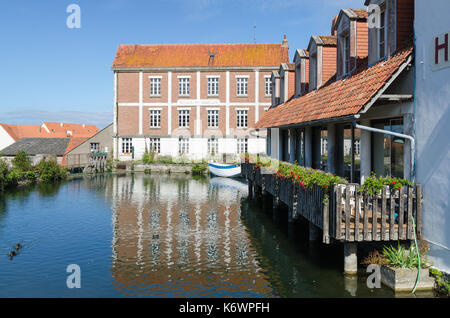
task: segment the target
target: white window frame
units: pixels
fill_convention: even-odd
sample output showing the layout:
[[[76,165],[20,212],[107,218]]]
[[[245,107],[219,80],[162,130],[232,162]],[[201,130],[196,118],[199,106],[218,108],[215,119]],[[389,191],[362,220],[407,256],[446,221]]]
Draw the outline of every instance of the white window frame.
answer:
[[[248,114],[249,110],[247,109],[236,109],[236,127],[239,128],[248,128]]]
[[[214,137],[210,137],[212,138],[208,138],[207,143],[207,151],[208,155],[212,155],[213,151],[215,156],[216,155],[218,154],[218,139]]]
[[[189,128],[190,116],[190,109],[178,109],[178,127],[181,128]]]
[[[236,76],[236,95],[245,97],[248,96],[248,88],[249,76]]]
[[[122,138],[121,149],[122,154],[131,154],[132,152],[133,145],[132,140],[132,138]]]
[[[207,109],[207,122],[208,128],[218,128],[219,126],[219,109],[215,109],[211,108],[212,109]]]
[[[153,97],[160,97],[161,95],[161,88],[162,76],[151,76],[149,77],[150,83],[150,96]]]
[[[207,76],[207,92],[208,96],[218,96],[219,94],[219,85],[220,77],[218,76]]]
[[[350,40],[350,34],[346,34],[342,36],[343,52],[342,50],[343,56],[343,73],[344,75],[350,72],[350,45],[351,47]],[[347,45],[348,43],[348,47]]]
[[[91,142],[90,145],[90,149],[91,153],[99,152],[100,150],[100,143],[96,142]]]
[[[154,151],[152,152],[159,154],[160,152],[160,144],[161,146],[160,138],[150,137],[149,140],[149,149],[152,150]]]
[[[265,96],[270,97],[272,94],[272,85],[271,76],[266,76],[264,77],[265,79]]]
[[[178,144],[178,152],[180,155],[183,154],[189,154],[189,138],[187,137],[179,137]]]
[[[154,109],[149,109],[150,115],[150,128],[161,128],[161,112],[162,112],[160,108],[157,109],[153,108]]]
[[[189,96],[190,94],[190,76],[178,76],[179,94],[179,96]]]
[[[386,42],[387,38],[386,33],[386,21],[387,17],[386,12],[386,8],[383,8],[380,12],[379,14],[380,28],[378,28],[378,46],[377,44],[378,58],[380,60],[386,58],[387,53],[386,50]],[[383,33],[383,57],[382,54],[381,47],[382,45],[381,36]]]
[[[237,154],[248,153],[248,138],[237,138]]]
[[[309,91],[311,91],[317,89],[317,81],[318,83],[317,74],[317,52],[315,52],[310,55],[310,63],[309,67],[310,71],[309,75]]]

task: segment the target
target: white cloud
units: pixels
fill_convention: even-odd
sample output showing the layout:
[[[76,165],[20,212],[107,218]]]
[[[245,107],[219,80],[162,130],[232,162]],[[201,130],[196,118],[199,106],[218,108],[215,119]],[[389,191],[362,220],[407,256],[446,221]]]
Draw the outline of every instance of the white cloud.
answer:
[[[100,129],[104,128],[113,121],[113,112],[91,112],[69,111],[46,111],[25,109],[11,111],[0,113],[1,122],[7,124],[40,124],[44,121],[53,122],[62,122],[82,124],[90,124],[95,125]]]

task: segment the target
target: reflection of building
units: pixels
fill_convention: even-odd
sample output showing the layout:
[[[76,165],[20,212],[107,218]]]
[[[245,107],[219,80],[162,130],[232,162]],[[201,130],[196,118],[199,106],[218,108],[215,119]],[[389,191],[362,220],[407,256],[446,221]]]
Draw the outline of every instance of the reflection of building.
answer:
[[[123,292],[135,292],[150,295],[161,296],[210,295],[209,289],[225,290],[229,296],[240,290],[242,296],[247,291],[267,295],[270,290],[264,278],[258,273],[259,267],[250,246],[250,242],[240,219],[240,192],[212,187],[206,182],[192,180],[185,176],[174,177],[137,175],[131,178],[114,178],[114,215],[113,264],[112,273],[115,285]]]

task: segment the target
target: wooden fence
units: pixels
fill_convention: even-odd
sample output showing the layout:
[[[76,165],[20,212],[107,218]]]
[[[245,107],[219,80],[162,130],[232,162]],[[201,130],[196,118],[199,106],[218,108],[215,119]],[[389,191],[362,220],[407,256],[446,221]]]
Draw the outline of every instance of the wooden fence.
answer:
[[[351,242],[366,241],[379,241],[410,240],[414,239],[414,222],[417,229],[417,237],[421,238],[422,212],[421,214],[422,196],[421,185],[409,186],[402,187],[401,190],[392,190],[386,186],[379,195],[371,195],[360,193],[358,184],[337,185],[330,188],[327,194],[319,186],[315,186],[311,189],[305,189],[290,179],[280,178],[263,168],[255,169],[253,164],[244,162],[241,166],[242,175],[253,185],[272,195],[277,202],[281,201],[289,207],[290,217],[294,220],[301,216],[323,230],[323,242],[328,244],[332,239]]]

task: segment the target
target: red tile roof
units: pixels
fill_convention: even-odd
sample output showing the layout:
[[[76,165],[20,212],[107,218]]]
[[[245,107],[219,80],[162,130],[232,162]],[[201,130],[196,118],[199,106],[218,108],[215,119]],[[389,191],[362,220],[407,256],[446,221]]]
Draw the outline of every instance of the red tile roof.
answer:
[[[9,135],[16,141],[22,138],[31,137],[29,138],[38,137],[43,137],[43,132],[46,133],[39,125],[14,125],[0,124]]]
[[[15,141],[19,140],[23,138],[68,138],[68,131],[72,131],[72,137],[80,137],[87,138],[92,136],[96,134],[99,130],[95,125],[85,125],[85,127],[81,124],[66,124],[64,123],[62,128],[60,123],[54,123],[44,122],[43,126],[37,125],[14,125],[0,124],[3,128]],[[48,132],[44,127],[44,124],[48,128]]]
[[[256,128],[261,128],[278,127],[346,116],[357,114],[377,93],[407,59],[412,53],[413,49],[411,46],[398,51],[386,61],[382,61],[367,69],[367,66],[362,65],[351,77],[337,81],[298,98],[294,98],[279,106],[271,109],[264,113],[256,125]]]
[[[368,13],[367,9],[361,8],[363,9],[356,9],[352,8],[349,10],[352,10],[358,17],[358,19],[367,19],[368,17]]]
[[[72,137],[87,138],[91,137],[100,131],[95,125],[71,124],[73,123],[56,123],[44,122],[43,124],[49,131],[51,135],[58,134],[56,135],[61,135],[64,137]]]
[[[203,67],[214,66],[218,67],[229,66],[278,66],[284,62],[289,62],[289,56],[288,47],[282,47],[282,44],[165,44],[163,45],[120,45],[117,51],[113,64],[113,68],[165,67]],[[214,54],[214,58],[210,58],[210,54]]]
[[[327,46],[336,46],[337,44],[337,40],[336,36],[321,35],[317,36],[322,40],[323,44]]]
[[[69,153],[69,152],[83,143],[90,138],[71,138],[69,143],[66,149],[65,154]]]

